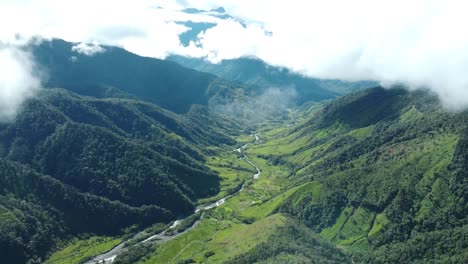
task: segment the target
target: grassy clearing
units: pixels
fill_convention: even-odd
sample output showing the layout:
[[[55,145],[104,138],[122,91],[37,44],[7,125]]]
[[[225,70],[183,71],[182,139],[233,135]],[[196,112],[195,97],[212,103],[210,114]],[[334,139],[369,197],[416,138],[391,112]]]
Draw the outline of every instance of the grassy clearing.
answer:
[[[338,234],[337,239],[337,245],[352,245],[357,241],[367,236],[368,230],[370,230],[372,221],[374,214],[365,208],[359,207],[354,212],[349,218]]]
[[[201,204],[208,203],[212,201],[215,201],[232,193],[239,189],[243,182],[251,178],[255,171],[253,167],[242,158],[237,151],[222,151],[218,156],[211,156],[207,158],[207,164],[212,170],[217,172],[221,177],[221,190],[216,196],[204,199],[200,199],[199,202]]]
[[[377,214],[375,219],[374,224],[371,230],[369,231],[368,236],[370,237],[373,235],[378,233],[385,225],[389,224],[389,221],[387,217],[383,214]]]
[[[246,218],[258,220],[263,218],[271,214],[288,198],[295,192],[299,189],[306,185],[303,185],[292,188],[285,192],[265,202],[260,203],[256,203],[250,206],[241,212],[241,216]]]
[[[15,215],[11,211],[4,207],[0,205],[0,224],[6,224],[13,221],[18,221],[18,220]]]
[[[285,217],[279,214],[276,214],[265,218],[250,225],[241,224],[226,220],[219,220],[212,218],[206,219],[202,221],[197,229],[184,235],[159,246],[154,255],[143,263],[178,263],[191,260],[195,263],[221,263],[245,252],[263,242],[280,226],[284,225]]]
[[[352,207],[348,207],[343,210],[341,214],[336,221],[334,225],[328,228],[322,230],[321,234],[322,236],[323,237],[329,241],[335,240],[334,239],[340,231],[343,226],[353,212],[353,208]]]
[[[123,241],[119,238],[105,237],[92,237],[87,239],[77,239],[68,244],[66,247],[52,254],[45,262],[45,264],[75,264],[81,263],[93,257],[106,252],[110,250],[117,245]]]
[[[404,113],[400,115],[400,122],[409,122],[414,121],[419,118],[423,117],[424,114],[419,111],[415,106],[412,106],[409,110]]]
[[[236,141],[239,142],[239,145],[243,145],[247,143],[251,143],[255,141],[255,137],[253,135],[249,135],[245,134],[243,135],[242,135],[236,138]]]

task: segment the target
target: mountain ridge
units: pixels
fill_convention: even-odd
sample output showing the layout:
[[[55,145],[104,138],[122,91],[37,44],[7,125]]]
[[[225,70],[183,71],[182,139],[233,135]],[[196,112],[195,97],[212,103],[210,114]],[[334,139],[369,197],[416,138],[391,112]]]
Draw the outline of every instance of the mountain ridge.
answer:
[[[243,57],[236,59],[223,60],[218,63],[212,63],[203,58],[193,58],[176,55],[170,55],[166,60],[176,62],[186,67],[212,74],[231,81],[238,81],[258,88],[256,89],[276,88],[285,89],[290,88],[296,90],[298,95],[295,101],[300,105],[310,101],[320,101],[335,98],[342,95],[365,88],[373,87],[377,84],[371,81],[351,82],[347,82],[336,80],[325,80],[307,77],[303,75],[291,71],[286,68],[270,65],[259,59],[254,57]]]

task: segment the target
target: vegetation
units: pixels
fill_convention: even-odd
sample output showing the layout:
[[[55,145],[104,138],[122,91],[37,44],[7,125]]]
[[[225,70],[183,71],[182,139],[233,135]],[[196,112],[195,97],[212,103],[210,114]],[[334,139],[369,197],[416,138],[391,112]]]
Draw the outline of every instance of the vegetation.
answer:
[[[80,240],[76,239],[67,246],[59,251],[56,252],[48,258],[45,264],[59,264],[63,263],[72,264],[77,264],[82,263],[87,260],[97,255],[108,251],[121,242],[121,240],[107,237],[91,237],[91,238]]]
[[[468,112],[447,113],[433,96],[423,92],[376,88],[360,91],[328,102],[306,104],[290,113],[290,119],[285,123],[271,122],[256,125],[216,114],[207,107],[212,101],[227,102],[252,95],[261,84],[295,81],[305,86],[313,81],[274,69],[280,80],[266,71],[256,82],[250,75],[241,78],[252,86],[245,88],[213,76],[186,69],[174,63],[138,57],[117,48],[106,47],[107,52],[90,57],[73,53],[70,43],[54,40],[31,48],[41,64],[51,71],[50,86],[63,86],[68,89],[44,89],[26,103],[14,122],[0,124],[0,252],[5,263],[80,263],[125,241],[128,249],[116,258],[116,263],[426,263],[464,263],[468,258]],[[174,237],[140,244],[147,236],[166,230],[170,222],[182,217],[186,220],[172,230]],[[228,196],[224,203],[214,209],[193,214],[197,205],[206,204]],[[333,97],[342,92],[324,89],[313,92],[320,99]],[[246,59],[247,68],[263,67],[262,63]],[[148,228],[142,236],[127,240],[143,228]],[[254,180],[255,166],[261,170],[261,176]],[[254,140],[252,131],[261,132],[260,140]],[[241,153],[234,149],[248,143]],[[235,68],[238,62],[225,62]]]
[[[243,254],[237,256],[233,259],[226,262],[230,264],[239,263],[317,263],[351,263],[350,258],[344,253],[321,238],[301,223],[292,219],[287,219],[284,225],[280,227],[265,241]]]
[[[156,251],[156,245],[149,243],[145,243],[147,244],[140,244],[130,248],[117,256],[113,263],[118,264],[130,264],[139,262],[148,259],[149,255],[154,252],[155,249]]]
[[[45,87],[64,87],[78,94],[100,98],[117,98],[138,99],[151,102],[176,113],[187,113],[193,104],[206,105],[211,97],[219,93],[229,93],[226,87],[236,87],[237,85],[224,81],[213,75],[199,72],[191,69],[185,68],[176,63],[152,58],[138,56],[121,48],[104,46],[105,52],[89,56],[72,51],[73,44],[61,40],[56,39],[49,41],[44,41],[38,45],[30,45],[30,49],[39,65],[47,71],[49,78]]]
[[[280,226],[284,225],[286,218],[280,215],[272,215],[261,220],[251,225],[245,225],[236,223],[226,219],[219,219],[209,218],[201,223],[197,229],[184,235],[159,246],[156,250],[155,255],[145,263],[153,263],[158,262],[162,263],[182,261],[183,262],[189,259],[195,263],[221,263],[241,253],[253,248],[260,243],[267,240],[269,236]]]
[[[289,178],[292,182],[311,182],[297,189],[280,207],[278,211],[293,215],[334,244],[338,245],[365,263],[421,262],[456,263],[467,257],[460,248],[467,248],[466,174],[467,158],[466,129],[468,120],[466,113],[450,114],[440,109],[435,98],[421,92],[409,93],[402,90],[385,90],[376,88],[351,95],[314,108],[302,123],[278,134],[272,133],[272,137],[264,144],[252,149],[249,153],[268,160],[273,165],[280,165],[288,168],[293,172]]]
[[[178,115],[148,103],[125,99],[98,99],[80,96],[61,89],[48,89],[40,92],[37,97],[27,102],[14,122],[0,124],[0,200],[2,208],[0,227],[1,231],[0,242],[2,252],[7,252],[5,260],[12,263],[24,263],[28,260],[40,262],[53,247],[69,235],[92,233],[100,235],[119,235],[127,228],[136,225],[142,228],[158,222],[168,222],[177,216],[192,213],[198,199],[216,195],[221,188],[219,175],[204,164],[206,160],[204,152],[206,145],[234,143],[229,134],[234,132],[236,125],[223,118],[208,113],[201,107],[194,107],[185,115]],[[212,120],[209,130],[195,121],[199,113],[200,119]]]

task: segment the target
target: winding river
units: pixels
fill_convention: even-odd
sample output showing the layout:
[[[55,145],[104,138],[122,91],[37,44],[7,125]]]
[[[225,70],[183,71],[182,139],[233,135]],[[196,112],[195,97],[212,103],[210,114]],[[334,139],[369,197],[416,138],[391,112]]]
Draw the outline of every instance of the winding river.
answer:
[[[244,190],[245,182],[238,191],[214,202],[209,204],[201,205],[197,206],[193,214],[185,218],[176,220],[172,225],[165,230],[159,233],[149,237],[135,244],[135,245],[152,242],[166,242],[184,234],[196,228],[204,216],[204,212],[215,208],[223,204],[228,199]],[[130,239],[121,243],[109,251],[93,258],[84,264],[108,264],[114,261],[118,254],[119,254],[129,249],[125,246],[128,241],[140,238],[149,234],[144,231],[137,234]],[[173,234],[170,232],[182,222],[188,218],[199,212],[202,212],[198,220],[193,223],[190,227],[179,233]],[[253,176],[254,180],[258,179],[261,174],[260,169],[249,159],[244,150],[248,147],[249,144],[244,144],[246,145],[234,150],[240,153],[245,161],[254,167],[257,172]],[[253,135],[255,138],[255,144],[261,139],[259,138],[260,132]]]

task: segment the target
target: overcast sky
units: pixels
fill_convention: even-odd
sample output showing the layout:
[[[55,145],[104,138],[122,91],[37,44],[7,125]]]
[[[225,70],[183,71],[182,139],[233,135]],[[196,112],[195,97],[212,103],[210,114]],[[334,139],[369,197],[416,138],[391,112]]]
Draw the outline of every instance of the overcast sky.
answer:
[[[0,84],[3,91],[10,81],[3,70],[7,61],[25,65],[25,73],[30,74],[31,62],[25,62],[25,56],[10,51],[15,44],[36,35],[48,38],[55,37],[70,41],[117,45],[140,55],[161,58],[173,53],[207,58],[215,62],[245,56],[256,56],[271,64],[283,66],[312,77],[352,80],[369,79],[379,81],[388,86],[397,83],[403,83],[412,89],[425,88],[434,91],[448,108],[456,110],[468,108],[468,66],[467,1],[441,0],[395,0],[389,1],[367,0],[329,0],[325,1],[283,0],[220,0],[216,1],[210,0],[134,0],[130,1],[108,0],[91,1],[35,0],[20,0],[10,1],[0,0],[0,39],[4,57],[9,59],[0,63]],[[199,35],[199,40],[186,47],[181,45],[178,35],[190,29],[175,22],[188,20],[199,22],[210,22],[218,25]],[[243,21],[246,26],[233,19],[221,19],[205,14],[188,14],[177,11],[190,6],[207,10],[223,6],[230,15]],[[6,97],[5,92],[0,92],[0,104]]]

